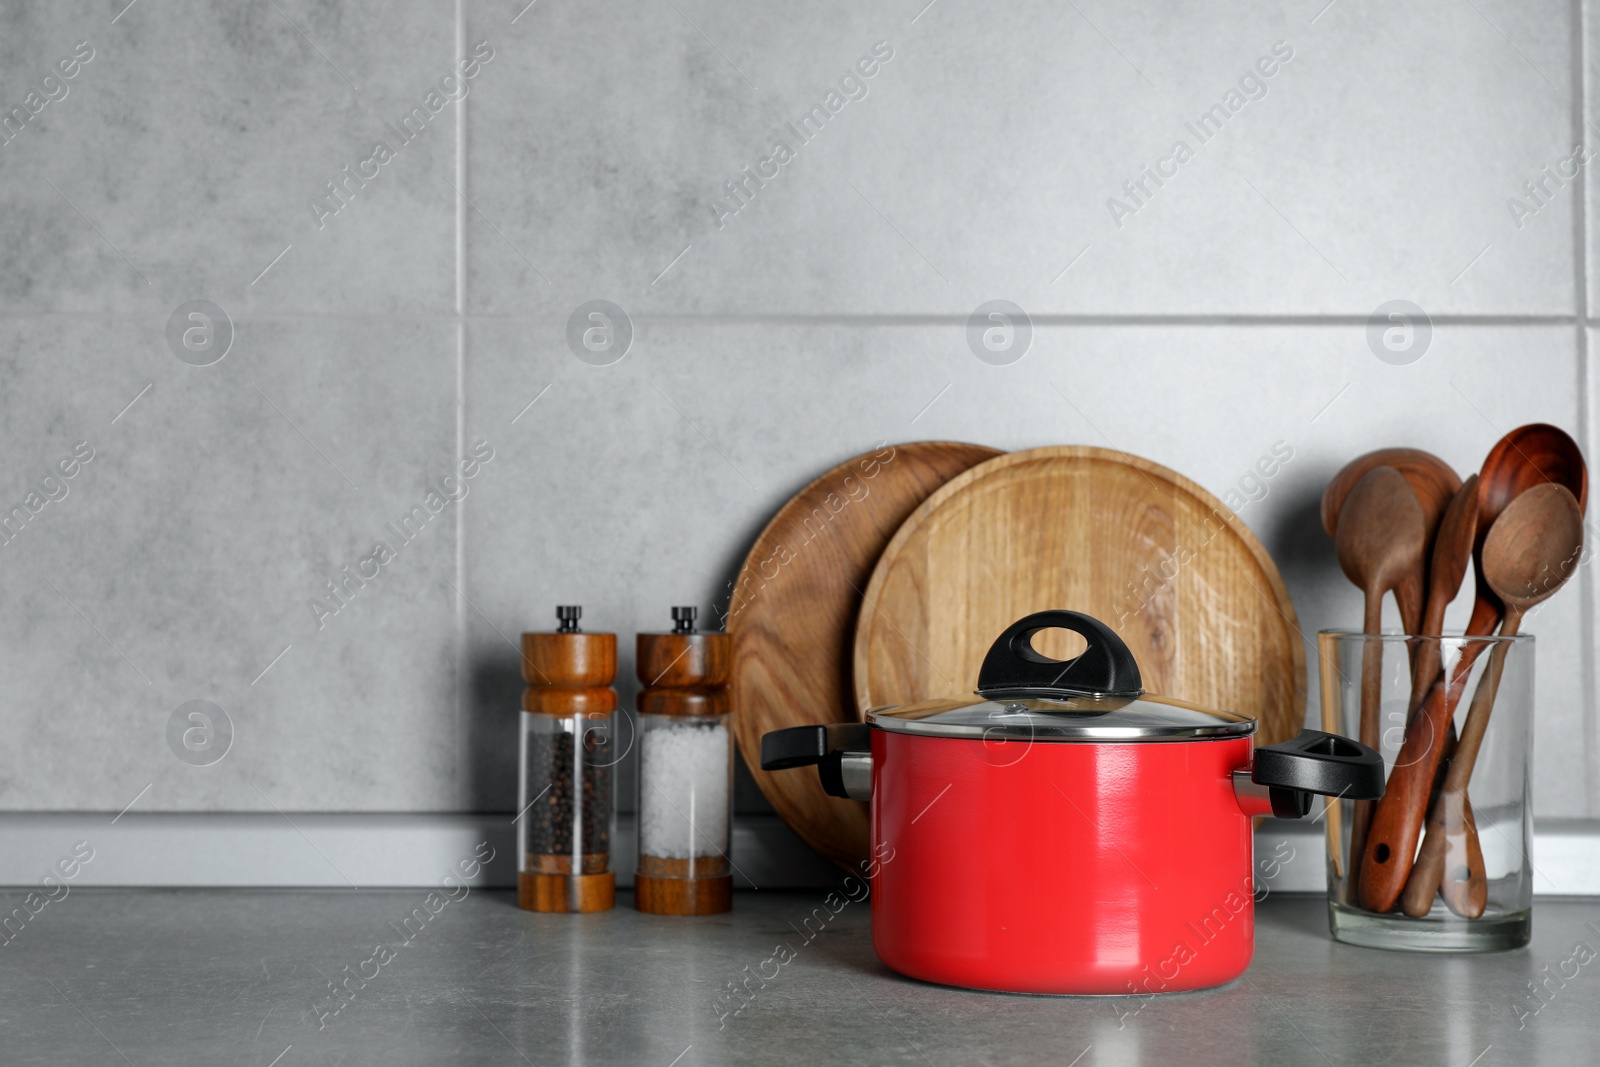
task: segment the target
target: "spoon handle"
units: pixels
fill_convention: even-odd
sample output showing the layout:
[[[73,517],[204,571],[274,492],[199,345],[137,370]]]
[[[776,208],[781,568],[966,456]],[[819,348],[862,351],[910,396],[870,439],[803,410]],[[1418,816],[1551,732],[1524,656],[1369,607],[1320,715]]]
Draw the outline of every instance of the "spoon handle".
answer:
[[[1402,896],[1402,910],[1408,917],[1421,918],[1429,913],[1443,881],[1446,903],[1457,914],[1470,918],[1476,917],[1465,912],[1471,895],[1470,874],[1462,877],[1465,871],[1482,871],[1484,866],[1469,798],[1466,793],[1446,794],[1442,790],[1430,813],[1425,837]],[[1481,901],[1476,912],[1481,915],[1483,905]]]
[[[1411,635],[1423,633],[1422,627],[1426,601],[1425,590],[1425,575],[1422,569],[1408,575],[1397,584],[1394,591],[1404,632]],[[1417,671],[1421,641],[1407,641],[1409,663],[1414,677]],[[1407,707],[1408,712],[1413,708]]]
[[[1407,574],[1395,587],[1396,600],[1405,634],[1417,634],[1421,625],[1424,609],[1424,578],[1422,572]]]
[[[1377,803],[1360,862],[1360,898],[1363,906],[1374,913],[1393,910],[1408,880],[1427,813],[1429,796],[1442,754],[1444,739],[1472,665],[1482,648],[1481,643],[1466,646],[1448,678],[1441,674],[1417,713],[1407,725],[1405,737],[1390,774],[1385,794]]]
[[[1444,742],[1440,769],[1436,776],[1435,789],[1429,801],[1428,816],[1421,844],[1401,897],[1400,910],[1410,918],[1423,918],[1432,910],[1434,897],[1438,894],[1439,876],[1433,872],[1441,870],[1444,861],[1443,836],[1434,834],[1433,829],[1441,811],[1438,801],[1444,775],[1458,742],[1458,736],[1452,719],[1448,726]]]
[[[1488,667],[1480,681],[1461,732],[1459,744],[1446,775],[1439,802],[1441,808],[1464,810],[1467,802],[1467,789],[1492,711],[1509,645],[1499,642],[1494,650]],[[1479,863],[1465,863],[1465,879],[1456,864],[1446,864],[1440,874],[1446,902],[1456,914],[1469,919],[1480,918],[1486,905],[1487,884],[1475,822],[1463,820],[1453,825],[1446,823],[1446,833],[1451,840],[1449,852],[1479,855]],[[1520,627],[1522,612],[1508,607],[1501,637],[1515,637]]]
[[[1457,914],[1470,919],[1481,917],[1487,906],[1487,888],[1486,869],[1470,799],[1465,792],[1460,794],[1462,816],[1453,833],[1449,831],[1452,824],[1447,823],[1446,858],[1441,875],[1446,903]],[[1464,892],[1460,891],[1463,880],[1461,874],[1466,874]]]
[[[1434,620],[1435,609],[1431,600],[1420,634],[1426,639],[1418,642],[1419,647],[1414,664],[1412,689],[1408,710],[1408,717],[1419,709],[1434,681],[1438,678],[1442,667],[1438,638],[1442,628],[1443,606],[1437,611],[1438,621]]]
[[[1361,699],[1358,741],[1376,750],[1379,745],[1383,646],[1378,635],[1381,631],[1382,591],[1367,591],[1364,630],[1368,637],[1363,643],[1361,683]],[[1374,801],[1356,800],[1352,815],[1350,855],[1351,859],[1350,884],[1357,886],[1368,830],[1373,818]]]

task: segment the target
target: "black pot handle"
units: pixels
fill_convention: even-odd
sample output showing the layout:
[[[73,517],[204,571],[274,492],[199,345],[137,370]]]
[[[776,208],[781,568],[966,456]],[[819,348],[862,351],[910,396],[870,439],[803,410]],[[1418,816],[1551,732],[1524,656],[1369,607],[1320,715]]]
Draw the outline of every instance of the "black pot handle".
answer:
[[[857,723],[833,723],[793,727],[767,733],[761,739],[760,766],[763,771],[776,771],[816,764],[824,790],[828,795],[848,799],[852,796],[846,787],[843,771],[843,758],[847,755],[856,756],[870,754],[870,726]]]
[[[1036,612],[1012,624],[992,645],[983,662],[978,679],[978,694],[988,696],[1009,693],[1018,695],[1057,696],[1100,695],[1135,697],[1144,692],[1138,664],[1124,642],[1109,626],[1086,614],[1063,610]],[[1055,628],[1067,629],[1086,638],[1087,649],[1073,660],[1061,661],[1050,659],[1033,648],[1031,639],[1040,631]]]
[[[1255,750],[1251,781],[1271,789],[1274,813],[1282,817],[1297,817],[1310,811],[1310,793],[1354,800],[1373,800],[1382,796],[1385,789],[1384,767],[1381,755],[1371,748],[1348,738],[1306,728],[1293,740]]]

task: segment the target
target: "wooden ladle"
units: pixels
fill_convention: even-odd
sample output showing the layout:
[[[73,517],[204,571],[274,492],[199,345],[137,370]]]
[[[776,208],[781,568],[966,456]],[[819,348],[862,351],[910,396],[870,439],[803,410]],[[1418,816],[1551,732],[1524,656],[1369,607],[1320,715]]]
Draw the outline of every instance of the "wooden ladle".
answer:
[[[1507,506],[1485,540],[1481,558],[1486,581],[1506,607],[1500,637],[1515,637],[1527,611],[1556,593],[1575,570],[1583,542],[1583,515],[1576,499],[1566,487],[1546,482],[1524,491]],[[1433,812],[1412,879],[1418,881],[1417,896],[1443,881],[1447,905],[1457,914],[1472,920],[1482,915],[1487,901],[1487,880],[1480,853],[1474,863],[1465,836],[1473,823],[1467,808],[1467,788],[1492,710],[1509,645],[1497,642],[1476,691]],[[1447,862],[1467,868],[1444,880]]]
[[[1381,633],[1382,601],[1384,594],[1405,587],[1418,603],[1427,535],[1423,510],[1408,480],[1393,468],[1380,466],[1364,474],[1342,503],[1335,538],[1338,561],[1346,576],[1363,591],[1365,601],[1363,633],[1374,635]],[[1363,643],[1359,740],[1373,749],[1379,747],[1382,656],[1382,641],[1373,639]],[[1359,857],[1372,816],[1372,801],[1356,801],[1352,826],[1352,858]],[[1352,868],[1351,879],[1358,877],[1358,871]]]

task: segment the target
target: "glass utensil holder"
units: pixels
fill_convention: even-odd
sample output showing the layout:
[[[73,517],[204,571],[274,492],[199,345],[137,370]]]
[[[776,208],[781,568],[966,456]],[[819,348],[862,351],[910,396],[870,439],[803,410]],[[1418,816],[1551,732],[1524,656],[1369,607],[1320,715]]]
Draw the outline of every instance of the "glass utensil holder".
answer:
[[[1365,742],[1383,753],[1388,779],[1385,796],[1377,802],[1330,801],[1327,811],[1329,929],[1337,940],[1378,948],[1461,953],[1520,947],[1531,938],[1532,884],[1530,779],[1534,701],[1534,637],[1471,637],[1453,633],[1441,637],[1325,631],[1318,634],[1323,729]]]

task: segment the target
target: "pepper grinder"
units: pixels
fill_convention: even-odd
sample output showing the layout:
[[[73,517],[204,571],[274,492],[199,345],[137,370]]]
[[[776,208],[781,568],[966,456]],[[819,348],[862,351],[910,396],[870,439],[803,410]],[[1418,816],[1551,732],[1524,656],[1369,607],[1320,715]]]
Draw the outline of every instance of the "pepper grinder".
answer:
[[[672,607],[673,631],[665,633],[642,633],[637,636],[637,675],[644,687],[638,697],[640,747],[638,860],[635,881],[635,905],[639,911],[668,915],[703,915],[732,910],[731,838],[732,756],[728,689],[731,641],[727,633],[702,633],[695,630],[696,607]]]
[[[594,912],[613,908],[616,878],[610,856],[615,829],[614,774],[616,692],[611,686],[616,670],[616,634],[587,633],[580,630],[581,606],[558,606],[559,628],[554,632],[522,633],[522,670],[528,685],[522,697],[519,791],[519,907],[544,912]]]

